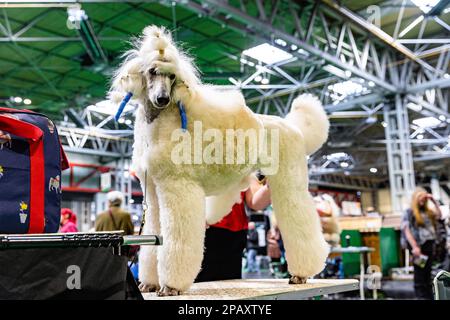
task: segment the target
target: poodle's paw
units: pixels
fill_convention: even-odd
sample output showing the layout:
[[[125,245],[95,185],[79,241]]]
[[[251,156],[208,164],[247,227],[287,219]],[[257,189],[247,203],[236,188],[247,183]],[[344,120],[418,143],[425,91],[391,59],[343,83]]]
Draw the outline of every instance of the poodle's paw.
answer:
[[[307,282],[307,278],[306,277],[292,276],[291,276],[289,280],[289,284],[305,284]]]
[[[180,293],[182,292],[176,289],[172,288],[171,288],[167,286],[163,286],[158,292],[157,290],[157,295],[161,297],[164,296],[174,296],[182,294]]]
[[[159,290],[160,289],[158,285],[154,285],[141,283],[139,286],[139,288],[142,293],[155,292]]]

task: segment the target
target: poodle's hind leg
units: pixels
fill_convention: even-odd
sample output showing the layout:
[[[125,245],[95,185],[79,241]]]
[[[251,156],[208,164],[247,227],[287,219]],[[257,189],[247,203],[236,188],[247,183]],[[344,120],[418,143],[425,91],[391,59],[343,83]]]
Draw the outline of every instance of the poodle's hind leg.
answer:
[[[203,256],[203,252],[205,229],[205,214],[204,210],[205,202],[205,194],[202,188],[193,182],[186,180],[166,180],[157,184],[157,193],[161,211],[160,213],[161,231],[163,238],[163,244],[158,253],[158,270],[160,290],[157,294],[161,296],[170,295],[177,295],[186,290],[191,286],[200,270]]]
[[[141,283],[139,287],[142,292],[151,292],[159,290],[159,283],[157,267],[157,253],[159,249],[159,246],[149,246],[145,245],[140,247],[139,262],[139,279]],[[148,208],[145,218],[145,222],[143,232],[144,235],[160,235],[160,221],[159,206],[154,184],[151,181],[147,183],[146,193],[147,195],[146,200]]]
[[[291,275],[290,283],[296,284],[305,283],[307,278],[315,275],[321,272],[325,266],[325,261],[329,252],[329,246],[325,241],[322,232],[319,217],[316,211],[314,203],[308,191],[308,183],[306,157],[300,157],[291,162],[282,164],[278,173],[274,176],[269,177],[269,181],[271,192],[273,207],[282,236],[284,245],[286,249],[286,258],[288,263],[289,271]]]

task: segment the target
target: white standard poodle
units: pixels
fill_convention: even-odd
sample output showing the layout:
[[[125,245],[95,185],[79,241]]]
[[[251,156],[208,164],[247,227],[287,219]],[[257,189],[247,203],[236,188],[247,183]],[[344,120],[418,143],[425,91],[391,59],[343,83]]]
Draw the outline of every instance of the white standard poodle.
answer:
[[[240,199],[239,194],[248,187],[248,176],[259,169],[268,177],[273,206],[283,238],[291,277],[290,283],[299,284],[322,270],[329,248],[323,237],[319,220],[314,203],[308,191],[307,155],[316,151],[327,140],[329,124],[326,114],[317,98],[310,95],[302,95],[294,100],[290,112],[285,118],[256,114],[246,106],[243,95],[238,90],[227,90],[201,83],[196,68],[191,59],[176,46],[169,32],[156,26],[148,26],[143,31],[143,35],[134,42],[134,48],[124,55],[124,61],[115,74],[110,92],[110,98],[118,103],[126,96],[132,96],[139,106],[136,112],[133,153],[133,167],[145,192],[148,206],[144,234],[162,234],[163,246],[145,246],[141,247],[139,275],[142,291],[157,291],[158,295],[178,295],[190,287],[201,268],[204,246],[205,222],[213,224],[221,220]]]

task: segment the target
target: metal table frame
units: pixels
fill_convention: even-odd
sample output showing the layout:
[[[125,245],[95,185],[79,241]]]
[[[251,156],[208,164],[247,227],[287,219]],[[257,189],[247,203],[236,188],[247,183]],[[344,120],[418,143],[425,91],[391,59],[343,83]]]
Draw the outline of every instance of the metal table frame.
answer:
[[[362,247],[335,247],[331,249],[330,253],[340,253],[359,254],[360,258],[360,281],[359,279],[360,287],[360,296],[361,300],[365,300],[364,286],[365,276],[365,270],[364,255],[367,255],[367,260],[369,265],[371,265],[370,254],[370,253],[375,251],[375,249],[371,247],[368,247],[364,246]]]

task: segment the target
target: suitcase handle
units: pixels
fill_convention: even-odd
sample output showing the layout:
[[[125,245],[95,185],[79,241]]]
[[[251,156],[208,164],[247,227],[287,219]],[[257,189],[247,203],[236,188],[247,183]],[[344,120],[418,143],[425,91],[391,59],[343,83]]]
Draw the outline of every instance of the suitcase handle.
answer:
[[[19,120],[13,118],[9,116],[0,115],[0,130],[8,132],[20,137],[31,140],[31,141],[35,142],[42,138],[43,134],[42,130],[38,127],[29,123]]]

